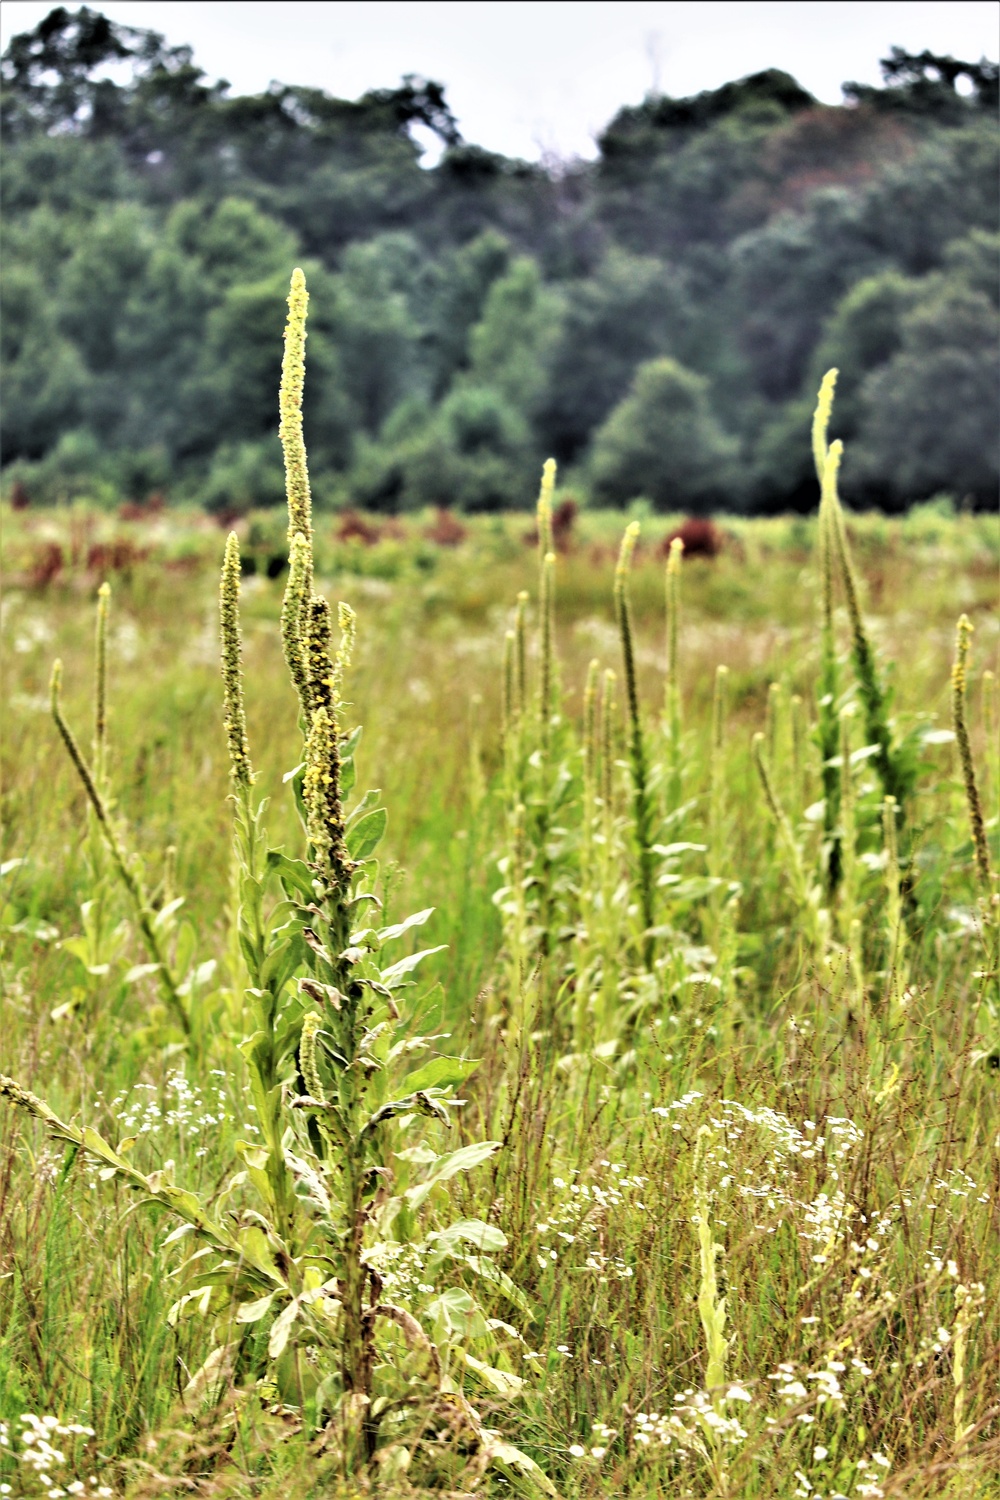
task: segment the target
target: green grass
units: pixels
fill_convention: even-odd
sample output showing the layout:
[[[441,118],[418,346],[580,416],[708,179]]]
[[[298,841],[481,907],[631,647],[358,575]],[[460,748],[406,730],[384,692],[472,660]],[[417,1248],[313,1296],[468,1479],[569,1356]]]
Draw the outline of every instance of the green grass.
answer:
[[[997,1066],[1000,1030],[990,907],[981,907],[957,748],[940,734],[923,741],[904,832],[907,998],[893,1008],[879,785],[864,757],[855,777],[865,996],[849,989],[835,910],[823,939],[821,765],[811,738],[793,760],[790,696],[815,725],[819,595],[813,521],[730,521],[720,557],[683,562],[679,643],[682,809],[665,821],[663,520],[645,520],[630,582],[639,686],[661,845],[708,843],[711,714],[716,665],[728,666],[728,715],[719,764],[724,794],[718,886],[700,848],[660,856],[652,966],[638,919],[624,722],[607,821],[584,826],[580,729],[589,660],[622,672],[611,588],[622,518],[588,513],[556,571],[557,715],[545,755],[526,726],[521,753],[501,748],[500,661],[518,590],[538,591],[528,517],[477,520],[455,549],[437,548],[413,519],[371,548],[337,541],[333,520],[318,516],[314,549],[322,593],[351,603],[360,621],[347,718],[364,724],[359,774],[390,810],[379,885],[390,922],[432,904],[426,943],[447,945],[420,968],[421,1033],[450,1032],[447,1050],[480,1059],[455,1130],[421,1119],[404,1136],[435,1151],[486,1138],[504,1142],[494,1159],[431,1194],[421,1224],[393,1241],[414,1275],[391,1290],[437,1338],[414,1244],[458,1217],[492,1223],[507,1236],[499,1261],[527,1300],[527,1311],[457,1269],[435,1271],[435,1290],[467,1283],[485,1314],[513,1327],[467,1345],[475,1357],[526,1382],[507,1397],[455,1357],[448,1368],[485,1424],[533,1457],[562,1496],[997,1496],[1000,1464]],[[177,1181],[215,1201],[251,1116],[239,1043],[246,1031],[231,930],[231,812],[218,661],[217,581],[224,537],[193,514],[127,523],[81,511],[4,514],[3,862],[2,909],[2,1071],[112,1141],[137,1133],[132,1161],[146,1173],[173,1159]],[[93,1475],[114,1494],[313,1495],[338,1493],[335,1456],[257,1351],[197,1401],[182,1392],[214,1344],[213,1317],[168,1320],[184,1246],[165,1243],[176,1222],[18,1112],[0,1113],[0,1423],[0,1481],[31,1497],[49,1492],[20,1457],[24,1413],[94,1429],[52,1439],[66,1461],[48,1470],[55,1486]],[[997,520],[924,507],[904,519],[848,518],[865,619],[894,692],[894,732],[948,729],[955,619],[964,610],[974,623],[968,716],[995,871],[1000,777],[980,705],[984,667],[997,671]],[[93,545],[130,538],[127,566],[111,571],[110,736],[113,791],[157,902],[170,845],[198,959],[215,958],[204,1041],[188,1051],[161,1013],[153,976],[125,977],[143,959],[123,892],[107,886],[108,928],[125,923],[107,973],[91,976],[69,947],[93,890],[84,793],[47,713],[50,660],[63,658],[65,711],[85,749],[91,736]],[[242,605],[249,736],[272,842],[297,853],[301,833],[286,773],[300,758],[295,703],[278,632],[283,579],[245,578]],[[470,1435],[423,1446],[387,1493],[470,1493],[478,1476]],[[773,777],[815,902],[796,906],[785,849],[754,772],[751,737],[765,730]],[[709,1352],[705,1328],[725,1295],[725,1389],[703,1397]],[[280,554],[284,521],[260,515],[245,527],[245,553]],[[708,1300],[696,1215],[712,1217],[718,1287]],[[490,1493],[533,1492],[531,1479],[496,1465],[480,1484]],[[37,583],[40,551],[55,542],[66,564],[47,586]],[[839,612],[840,685],[852,691],[848,621]],[[480,768],[473,765],[469,708],[477,693]],[[537,681],[537,619],[530,618],[529,688]],[[956,1419],[956,1342],[968,1346]],[[505,898],[518,858],[530,884]],[[382,1334],[385,1368],[402,1355]]]

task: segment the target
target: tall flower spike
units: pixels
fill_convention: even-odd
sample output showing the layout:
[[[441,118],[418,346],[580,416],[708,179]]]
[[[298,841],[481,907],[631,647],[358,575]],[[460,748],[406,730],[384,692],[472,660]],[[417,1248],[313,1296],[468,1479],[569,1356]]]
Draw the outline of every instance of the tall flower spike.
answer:
[[[824,375],[818,395],[812,426],[812,449],[818,481],[823,485],[827,454],[827,434],[832,411],[835,387],[839,371],[833,367]]]
[[[553,550],[552,513],[552,501],[555,487],[556,471],[556,461],[550,458],[544,462],[539,496],[537,504],[537,523],[539,547],[539,567],[544,568],[545,559]]]
[[[239,541],[235,532],[230,532],[226,544],[220,584],[220,626],[224,699],[224,721],[228,745],[232,779],[237,789],[244,791],[249,789],[254,780],[248,743],[242,684],[242,646],[239,611],[240,579]]]
[[[288,305],[289,310],[286,324],[279,399],[280,422],[279,433],[284,457],[289,518],[289,540],[300,532],[311,546],[311,498],[303,433],[302,408],[305,372],[305,350],[308,295],[303,272],[297,267],[292,274]]]
[[[539,690],[539,714],[542,740],[544,745],[548,744],[552,706],[554,657],[555,570],[556,560],[554,552],[548,551],[544,558],[541,576],[541,598],[540,603],[541,625],[541,652]]]
[[[965,713],[967,668],[969,650],[973,626],[964,612],[958,622],[956,636],[956,652],[952,672],[952,714],[955,734],[958,745],[979,878],[988,892],[990,884],[990,862],[981,801],[977,783]]]
[[[523,716],[526,705],[527,684],[526,609],[529,596],[525,590],[518,593],[515,620],[515,708],[519,717]]]
[[[610,818],[613,808],[614,790],[615,741],[616,674],[612,669],[606,669],[604,673],[601,707],[601,794],[606,818]]]
[[[97,784],[103,791],[106,772],[107,690],[107,635],[109,604],[111,593],[109,583],[103,582],[98,591],[95,633],[95,722],[94,745],[94,771]]]
[[[302,629],[309,587],[309,545],[302,532],[297,532],[291,540],[289,559],[289,572],[283,600],[280,625],[283,652],[293,684],[299,697],[304,719],[308,717],[308,676]]]
[[[640,528],[638,521],[633,521],[626,528],[622,541],[614,581],[614,601],[622,645],[629,718],[635,731],[639,727],[640,719],[634,656],[633,635],[630,604],[627,585],[633,555]]]
[[[684,544],[680,537],[674,537],[670,543],[665,580],[667,627],[667,678],[668,700],[678,691],[678,655],[680,596],[680,575]]]
[[[584,783],[590,797],[595,796],[599,752],[598,739],[597,689],[600,665],[597,659],[592,659],[589,664],[583,700],[584,716]]]

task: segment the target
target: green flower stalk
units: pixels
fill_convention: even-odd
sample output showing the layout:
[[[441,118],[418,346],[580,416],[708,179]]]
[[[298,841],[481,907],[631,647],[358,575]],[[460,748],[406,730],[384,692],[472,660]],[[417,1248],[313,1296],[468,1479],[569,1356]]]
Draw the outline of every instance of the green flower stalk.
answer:
[[[711,734],[710,765],[709,836],[708,866],[710,874],[717,879],[722,876],[725,835],[726,795],[727,788],[724,763],[727,688],[729,669],[720,663],[716,669],[713,699]]]
[[[883,803],[883,828],[886,878],[887,978],[888,1019],[890,1026],[899,1021],[904,1005],[904,995],[907,983],[906,956],[906,931],[903,919],[903,908],[896,825],[898,805],[894,797],[886,796]]]
[[[615,731],[616,723],[616,673],[607,668],[604,673],[600,715],[600,741],[601,769],[600,782],[606,838],[610,839],[610,826],[613,818],[614,800]]]
[[[765,712],[765,734],[767,754],[770,765],[779,767],[781,742],[782,690],[779,683],[771,682],[769,686]]]
[[[964,612],[958,622],[956,634],[956,652],[951,674],[952,690],[952,718],[959,753],[976,861],[977,873],[985,892],[989,894],[991,882],[989,854],[982,807],[966,720],[966,691],[968,658],[973,626]]]
[[[800,811],[805,801],[805,765],[806,725],[804,702],[800,694],[792,694],[790,700],[790,718],[792,765],[796,803]]]
[[[291,541],[289,557],[289,572],[283,599],[280,624],[283,653],[290,676],[299,698],[303,720],[308,718],[308,672],[303,643],[302,627],[311,581],[311,562],[310,545],[303,532],[296,532]]]
[[[829,487],[827,477],[827,435],[838,371],[832,368],[824,377],[820,388],[812,426],[813,456],[821,492],[818,526],[821,612],[821,660],[818,690],[818,719],[817,732],[824,805],[824,831],[827,854],[826,873],[827,895],[832,897],[840,881],[841,865],[839,838],[839,781],[835,762],[839,737],[837,702],[839,695],[839,672],[834,625],[834,548]]]
[[[254,779],[249,750],[243,693],[242,666],[242,643],[239,608],[240,588],[240,556],[239,541],[235,532],[230,532],[226,544],[220,584],[220,616],[221,652],[224,704],[224,720],[233,784],[239,791],[246,791],[251,787]]]
[[[678,807],[681,800],[681,767],[680,748],[681,726],[681,702],[679,672],[680,579],[684,544],[681,538],[671,540],[665,573],[666,633],[667,665],[665,691],[665,715],[670,747],[670,772],[668,786],[668,803],[671,809]]]
[[[589,664],[583,699],[584,739],[584,785],[585,797],[592,807],[596,794],[599,757],[598,724],[597,706],[598,702],[597,690],[599,673],[599,663],[597,659],[592,659]]]
[[[654,809],[649,789],[646,753],[640,714],[635,663],[634,640],[628,584],[631,562],[640,528],[637,521],[626,526],[614,580],[614,603],[622,647],[629,729],[629,751],[633,791],[633,828],[638,854],[640,904],[643,926],[642,948],[645,966],[652,969],[656,944],[651,932],[655,919],[655,898],[653,840]]]
[[[518,593],[515,617],[515,711],[519,721],[523,720],[527,702],[527,649],[526,636],[527,632],[526,611],[529,596],[525,590]]]
[[[547,749],[550,736],[553,701],[554,655],[555,568],[556,558],[554,552],[548,551],[544,558],[541,573],[540,623],[541,627],[540,674],[539,683],[539,717],[542,745]]]
[[[95,631],[95,693],[94,697],[95,719],[94,742],[94,773],[97,786],[104,792],[107,772],[106,760],[107,750],[107,636],[109,605],[111,593],[109,583],[105,582],[99,587]]]
[[[824,496],[830,533],[842,580],[852,633],[852,657],[865,713],[867,742],[878,747],[874,762],[886,795],[894,797],[901,808],[909,788],[901,775],[892,750],[892,738],[887,715],[887,696],[878,676],[874,651],[865,628],[860,607],[858,586],[849,548],[843,515],[837,492],[837,478],[844,445],[837,439],[828,449],[824,474]]]
[[[501,729],[503,749],[506,754],[511,749],[515,710],[514,703],[515,692],[514,683],[514,665],[515,635],[512,629],[505,632],[501,682]]]

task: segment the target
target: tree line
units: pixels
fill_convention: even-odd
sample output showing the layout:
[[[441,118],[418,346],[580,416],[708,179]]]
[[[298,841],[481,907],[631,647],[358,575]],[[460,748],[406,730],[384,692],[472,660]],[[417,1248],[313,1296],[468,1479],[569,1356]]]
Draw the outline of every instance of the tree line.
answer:
[[[306,431],[318,503],[397,511],[434,503],[478,511],[526,504],[547,455],[582,498],[617,506],[642,496],[661,510],[770,512],[815,504],[806,429],[821,373],[840,367],[835,434],[848,440],[843,489],[853,503],[897,509],[937,493],[994,505],[998,488],[998,67],[893,49],[878,88],[846,83],[842,106],[822,106],[789,75],[772,69],[685,99],[654,95],[617,113],[600,138],[597,160],[538,166],[464,142],[440,84],[414,77],[348,102],[314,89],[275,84],[260,95],[236,96],[155,32],[122,26],[86,8],[53,10],[35,30],[15,37],[2,57],[2,344],[4,485],[42,502],[82,494],[107,503],[158,493],[228,512],[279,501],[284,490],[275,424],[276,363],[290,266],[303,265],[312,291]],[[444,148],[435,167],[422,167],[419,137],[431,130]]]

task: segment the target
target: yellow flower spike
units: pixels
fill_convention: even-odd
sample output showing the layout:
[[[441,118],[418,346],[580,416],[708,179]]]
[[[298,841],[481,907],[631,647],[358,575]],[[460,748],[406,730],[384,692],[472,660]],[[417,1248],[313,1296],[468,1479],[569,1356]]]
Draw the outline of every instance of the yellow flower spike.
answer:
[[[819,389],[812,427],[812,445],[814,461],[818,480],[823,484],[827,453],[827,434],[832,411],[835,388],[839,372],[836,368],[831,368],[824,376]]]
[[[303,272],[297,267],[292,274],[288,305],[289,310],[285,330],[279,401],[280,422],[279,435],[284,455],[289,522],[289,540],[300,532],[311,546],[312,537],[311,516],[311,497],[303,432],[302,409],[305,374],[305,350],[308,295]]]

